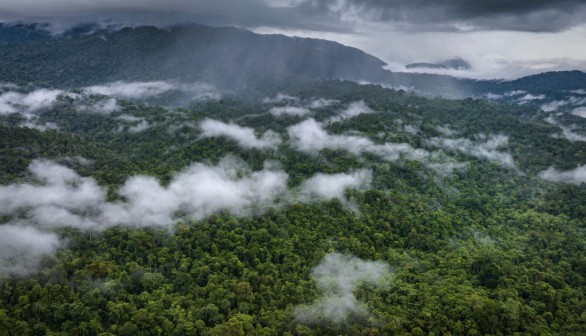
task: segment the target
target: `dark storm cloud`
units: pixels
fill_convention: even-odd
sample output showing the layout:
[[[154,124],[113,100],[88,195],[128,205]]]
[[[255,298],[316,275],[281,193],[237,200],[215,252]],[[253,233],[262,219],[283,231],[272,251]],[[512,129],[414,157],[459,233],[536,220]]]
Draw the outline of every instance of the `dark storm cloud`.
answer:
[[[124,1],[106,0],[89,2],[81,0],[26,0],[14,1],[0,0],[0,20],[58,18],[64,21],[101,18],[136,24],[166,24],[196,22],[217,25],[234,25],[244,27],[267,27],[321,31],[348,31],[353,27],[359,30],[362,25],[373,22],[387,24],[393,29],[411,31],[507,30],[541,32],[553,32],[565,30],[586,21],[586,3],[582,0],[549,1],[545,0],[447,0],[443,1],[431,0],[204,0],[128,0]]]
[[[390,23],[406,29],[419,30],[492,30],[507,30],[541,32],[553,32],[560,31],[585,22],[586,16],[586,3],[581,0],[565,0],[559,1],[537,0],[483,0],[479,1],[463,0],[447,0],[443,1],[431,0],[306,0],[298,9],[307,14],[318,12],[343,19],[367,20]]]
[[[45,21],[53,23],[56,27],[80,23],[100,21],[119,23],[126,25],[168,25],[194,22],[220,26],[261,27],[262,26],[320,31],[348,31],[336,18],[316,20],[311,16],[302,13],[293,8],[272,6],[261,0],[214,0],[208,1],[194,0],[127,0],[123,1],[107,0],[90,2],[81,0],[56,0],[49,2],[42,0],[28,0],[14,1],[0,0],[0,22],[23,21],[41,22]]]

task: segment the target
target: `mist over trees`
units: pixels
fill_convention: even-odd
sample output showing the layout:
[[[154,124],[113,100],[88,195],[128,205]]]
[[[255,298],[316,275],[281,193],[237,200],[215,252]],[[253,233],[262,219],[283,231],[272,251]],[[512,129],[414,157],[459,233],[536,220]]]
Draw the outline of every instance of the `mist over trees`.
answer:
[[[392,74],[380,69],[382,62],[362,52],[325,41],[258,35],[237,29],[190,26],[167,30],[150,27],[44,36],[32,33],[0,39],[0,86],[0,335],[586,335],[586,173],[585,120],[581,115],[584,94],[583,73],[546,74],[510,82],[477,82],[436,76]],[[446,99],[388,87],[398,78],[403,84],[425,82],[426,87],[452,82],[453,93],[480,95],[483,99]],[[390,75],[387,84],[368,84],[338,79],[377,79]],[[24,27],[1,27],[14,33]]]

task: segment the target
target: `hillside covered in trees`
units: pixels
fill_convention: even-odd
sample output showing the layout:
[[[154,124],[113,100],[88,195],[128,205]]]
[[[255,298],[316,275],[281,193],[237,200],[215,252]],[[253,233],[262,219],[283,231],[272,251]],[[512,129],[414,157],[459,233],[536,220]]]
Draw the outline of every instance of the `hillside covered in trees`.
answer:
[[[577,335],[586,334],[586,146],[580,137],[582,117],[572,114],[573,132],[547,120],[552,116],[531,104],[515,105],[476,99],[455,100],[423,98],[404,91],[337,80],[314,80],[290,85],[287,91],[266,89],[266,96],[242,96],[201,83],[190,84],[174,81],[92,83],[72,88],[3,83],[0,97],[0,335],[544,335]]]

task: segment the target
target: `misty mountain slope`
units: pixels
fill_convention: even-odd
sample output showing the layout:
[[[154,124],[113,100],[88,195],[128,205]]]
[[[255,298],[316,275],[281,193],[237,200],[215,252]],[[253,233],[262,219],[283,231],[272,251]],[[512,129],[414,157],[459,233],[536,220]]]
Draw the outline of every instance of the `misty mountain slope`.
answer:
[[[51,36],[40,27],[31,25],[0,26],[0,75],[3,81],[22,84],[35,83],[39,85],[68,88],[118,81],[138,81],[171,80],[187,82],[202,81],[239,93],[262,95],[271,90],[285,90],[297,85],[303,86],[306,80],[341,79],[379,83],[429,96],[441,96],[451,98],[479,97],[489,93],[498,94],[521,90],[553,93],[560,91],[584,88],[584,74],[580,72],[558,72],[532,76],[512,81],[462,79],[444,75],[391,72],[383,69],[384,62],[355,48],[324,40],[285,37],[281,35],[261,35],[235,28],[219,28],[193,24],[166,29],[151,27],[126,28],[118,30],[101,30],[91,25],[77,27],[58,36]]]
[[[378,81],[388,73],[382,69],[384,62],[359,50],[328,41],[287,37],[278,35],[261,35],[233,28],[218,28],[196,25],[188,25],[165,30],[152,27],[127,28],[117,31],[99,31],[92,34],[71,34],[49,40],[25,39],[18,42],[4,42],[0,51],[2,58],[0,75],[8,82],[37,82],[51,84],[55,86],[94,84],[118,80],[142,80],[169,79],[189,81],[206,81],[222,86],[239,88],[243,84],[269,81],[278,82],[296,79],[333,79],[340,78]],[[22,27],[22,34],[28,34],[30,27]],[[9,28],[10,32],[18,28]]]

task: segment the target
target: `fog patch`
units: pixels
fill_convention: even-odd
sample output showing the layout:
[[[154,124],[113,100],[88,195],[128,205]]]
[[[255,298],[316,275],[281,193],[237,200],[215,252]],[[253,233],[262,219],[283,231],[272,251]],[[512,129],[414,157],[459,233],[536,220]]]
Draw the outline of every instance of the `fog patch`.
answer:
[[[452,151],[458,151],[474,157],[496,162],[504,166],[515,168],[515,162],[510,154],[499,150],[502,147],[508,145],[508,137],[503,135],[490,135],[492,136],[479,135],[477,141],[464,138],[450,139],[437,137],[429,139],[428,143],[433,146],[443,148]]]
[[[337,103],[339,102],[337,100],[329,99],[319,98],[311,101],[310,105],[309,103],[309,108],[316,109],[318,109],[328,107]]]
[[[579,185],[585,183],[586,183],[586,165],[576,167],[574,170],[563,171],[559,171],[555,168],[551,167],[546,170],[541,172],[539,176],[543,179],[555,182],[568,183]]]
[[[273,107],[269,109],[269,113],[277,117],[286,116],[297,116],[299,117],[307,115],[311,113],[308,109],[302,107],[290,106],[276,106],[278,107]]]
[[[553,115],[548,117],[543,120],[561,129],[561,135],[555,134],[551,137],[558,138],[563,138],[569,141],[574,142],[578,141],[582,142],[586,142],[586,136],[579,134],[574,132],[576,125],[567,126],[563,125],[554,119]]]
[[[516,99],[522,103],[537,100],[543,100],[547,97],[546,96],[542,94],[540,95],[535,95],[528,93],[523,96]]]
[[[323,296],[311,305],[297,307],[295,311],[296,320],[302,323],[314,325],[338,325],[343,324],[351,318],[366,318],[369,314],[369,310],[366,304],[357,299],[354,293],[359,286],[366,284],[381,288],[389,285],[392,272],[390,268],[386,263],[378,261],[367,261],[351,256],[347,256],[337,253],[332,253],[325,256],[321,263],[312,270],[311,274]]]
[[[345,109],[340,111],[337,115],[330,118],[327,122],[336,122],[355,117],[362,114],[370,114],[376,112],[369,107],[368,107],[364,101],[357,101],[359,102],[354,102],[348,105]]]
[[[136,117],[131,115],[124,114],[116,117],[116,119],[124,122],[130,125],[121,125],[118,130],[120,132],[125,130],[131,133],[138,133],[146,130],[151,127],[150,123],[143,118]]]
[[[198,99],[218,99],[220,96],[216,89],[210,85],[202,83],[180,83],[164,81],[138,82],[131,82],[117,81],[111,83],[100,85],[92,86],[85,88],[86,92],[126,99],[145,99],[155,97],[173,91],[178,91],[189,94]]]
[[[32,227],[7,224],[0,225],[0,275],[8,275],[23,276],[34,271],[38,270],[41,260],[45,257],[53,254],[61,247],[62,243],[58,236],[54,233],[44,232]]]
[[[35,129],[42,132],[49,130],[56,130],[60,128],[57,124],[50,122],[43,123],[39,123],[35,121],[27,121],[20,124],[18,125],[21,127],[29,128],[31,129]]]
[[[387,161],[396,161],[403,157],[413,160],[423,160],[428,157],[429,153],[422,149],[416,149],[405,143],[396,143],[376,144],[371,140],[365,137],[352,135],[331,135],[324,129],[320,123],[311,118],[292,126],[287,129],[293,145],[300,151],[316,155],[320,151],[324,149],[343,150],[358,156],[364,153],[370,153],[378,156]]]
[[[328,174],[318,174],[310,178],[302,183],[299,188],[298,197],[299,200],[306,202],[313,200],[327,200],[337,198],[347,203],[347,201],[344,195],[345,191],[349,189],[356,189],[360,190],[367,189],[370,187],[372,180],[372,171],[363,169],[348,173]]]
[[[457,132],[453,130],[447,126],[437,126],[436,129],[439,132],[443,135],[446,136],[452,136],[456,135]]]
[[[104,114],[108,114],[119,111],[123,108],[118,104],[118,101],[114,98],[107,98],[105,99],[101,99],[94,103],[88,105],[84,104],[78,106],[78,111],[85,112],[91,112]]]
[[[581,117],[582,118],[586,118],[586,107],[578,107],[573,110],[571,114],[575,116]]]
[[[290,103],[296,103],[300,100],[298,97],[294,97],[287,94],[280,93],[272,97],[267,97],[262,100],[263,105],[264,104],[271,104]]]
[[[271,130],[267,131],[259,137],[255,133],[254,129],[237,125],[233,123],[226,123],[211,119],[206,119],[200,123],[199,128],[201,131],[203,137],[226,137],[237,142],[239,146],[246,148],[269,149],[275,149],[280,145],[282,141],[279,135]]]

